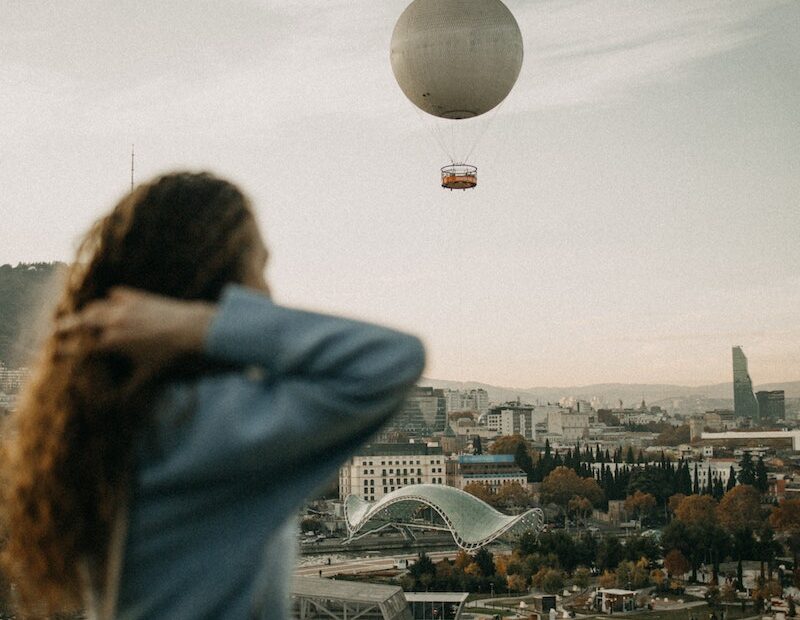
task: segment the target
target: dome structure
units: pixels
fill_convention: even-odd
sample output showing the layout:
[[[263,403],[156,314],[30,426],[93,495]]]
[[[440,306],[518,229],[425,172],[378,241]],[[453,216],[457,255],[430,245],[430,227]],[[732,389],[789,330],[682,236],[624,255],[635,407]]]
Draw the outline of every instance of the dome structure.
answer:
[[[521,33],[515,18],[501,0],[414,0],[401,15],[394,28],[391,43],[391,64],[396,79],[407,98],[419,108],[432,115],[449,119],[463,119],[481,115],[497,106],[511,91],[520,73],[523,57],[523,45]]]
[[[534,508],[520,515],[504,515],[476,497],[459,489],[443,485],[421,484],[405,486],[384,496],[376,502],[367,502],[354,495],[347,496],[344,506],[345,519],[350,539],[356,539],[370,532],[387,526],[420,527],[427,529],[429,525],[422,526],[414,523],[414,516],[421,505],[429,507],[438,514],[444,525],[440,528],[450,532],[458,546],[466,550],[471,550],[484,546],[502,535],[515,531],[533,530],[539,533],[544,526],[544,517],[540,508]],[[372,528],[368,525],[378,522],[384,522]]]

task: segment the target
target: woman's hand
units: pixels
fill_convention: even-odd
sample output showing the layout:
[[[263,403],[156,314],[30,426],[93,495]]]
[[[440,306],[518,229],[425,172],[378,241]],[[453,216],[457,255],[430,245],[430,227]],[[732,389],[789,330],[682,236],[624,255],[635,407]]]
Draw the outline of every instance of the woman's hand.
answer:
[[[216,312],[216,305],[200,301],[185,301],[149,293],[135,289],[119,287],[111,290],[108,297],[90,303],[78,313],[61,318],[56,325],[57,349],[58,354],[68,356],[87,351],[124,353],[137,364],[158,368],[163,366],[180,355],[202,352],[208,327]]]

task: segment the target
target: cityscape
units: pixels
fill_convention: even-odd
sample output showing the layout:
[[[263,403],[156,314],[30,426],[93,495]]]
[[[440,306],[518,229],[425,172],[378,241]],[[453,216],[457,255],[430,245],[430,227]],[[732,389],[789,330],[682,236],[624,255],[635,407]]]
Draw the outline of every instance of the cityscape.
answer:
[[[676,618],[706,614],[734,618],[769,613],[791,614],[800,581],[797,560],[800,543],[800,396],[780,390],[754,390],[744,347],[732,346],[732,406],[699,412],[682,399],[667,399],[661,404],[608,402],[565,395],[556,402],[493,401],[485,388],[456,389],[417,385],[389,423],[340,468],[337,480],[299,515],[299,561],[293,595],[298,610],[325,610],[332,615],[368,611],[366,618],[393,618],[379,610],[390,601],[410,609],[414,618],[551,617],[554,613],[582,617],[619,613],[665,612]],[[0,365],[0,412],[11,413],[29,371]],[[329,583],[320,591],[320,576]]]
[[[800,99],[800,1],[696,0],[687,3],[586,0],[457,0],[29,3],[0,1],[0,116],[0,241],[0,619],[131,620],[785,620],[800,617]]]

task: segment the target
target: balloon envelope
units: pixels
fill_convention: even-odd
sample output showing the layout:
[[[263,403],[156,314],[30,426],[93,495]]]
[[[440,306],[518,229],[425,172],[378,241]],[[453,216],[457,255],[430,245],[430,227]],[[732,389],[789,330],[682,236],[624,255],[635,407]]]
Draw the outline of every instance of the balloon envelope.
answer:
[[[501,0],[414,0],[405,10],[396,23],[391,40],[391,63],[396,80],[405,94],[417,107],[435,116],[452,119],[462,119],[481,115],[498,105],[511,91],[520,72],[523,56],[523,43],[517,21]]]

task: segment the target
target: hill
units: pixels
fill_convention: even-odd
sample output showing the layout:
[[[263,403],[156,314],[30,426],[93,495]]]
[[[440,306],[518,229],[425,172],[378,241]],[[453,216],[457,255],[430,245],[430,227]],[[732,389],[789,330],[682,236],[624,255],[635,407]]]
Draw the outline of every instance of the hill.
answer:
[[[719,407],[732,407],[733,383],[724,383],[693,387],[668,384],[627,384],[619,383],[578,386],[518,388],[496,386],[478,382],[460,382],[435,379],[425,377],[420,380],[420,384],[439,388],[467,390],[481,388],[486,390],[491,401],[498,402],[520,399],[532,403],[556,402],[561,398],[570,396],[588,401],[595,397],[615,407],[620,399],[628,407],[639,404],[643,398],[649,404],[663,404],[676,400],[696,402],[700,409]],[[800,398],[800,381],[782,382],[755,386],[756,391],[764,389],[768,390],[783,389],[786,393],[786,398]]]
[[[50,311],[56,300],[57,290],[56,284],[65,271],[66,265],[62,263],[21,263],[14,267],[7,264],[0,266],[0,361],[10,367],[24,364],[35,348],[37,341],[37,333],[41,333],[41,322],[48,319]]]

